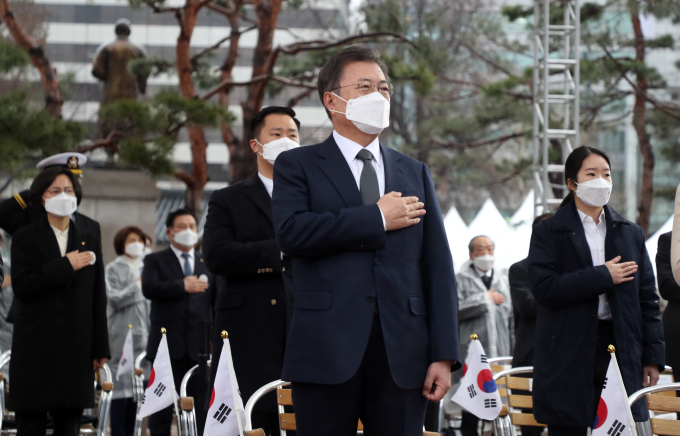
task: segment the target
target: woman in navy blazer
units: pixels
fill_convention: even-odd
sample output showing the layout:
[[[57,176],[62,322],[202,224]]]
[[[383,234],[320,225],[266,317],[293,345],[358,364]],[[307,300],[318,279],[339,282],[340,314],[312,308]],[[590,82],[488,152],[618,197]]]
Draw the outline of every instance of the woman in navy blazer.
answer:
[[[583,146],[574,150],[568,158],[565,167],[565,181],[570,191],[555,215],[534,227],[529,256],[529,275],[532,292],[539,304],[537,321],[534,366],[534,411],[537,421],[548,425],[550,436],[587,434],[587,429],[595,424],[597,407],[610,359],[606,346],[613,344],[628,396],[644,386],[655,385],[665,360],[663,332],[653,270],[646,250],[644,233],[640,227],[627,220],[607,205],[609,184],[602,182],[599,178],[611,183],[610,162],[606,154],[596,148]],[[641,401],[632,410],[636,421],[647,420],[647,412]]]

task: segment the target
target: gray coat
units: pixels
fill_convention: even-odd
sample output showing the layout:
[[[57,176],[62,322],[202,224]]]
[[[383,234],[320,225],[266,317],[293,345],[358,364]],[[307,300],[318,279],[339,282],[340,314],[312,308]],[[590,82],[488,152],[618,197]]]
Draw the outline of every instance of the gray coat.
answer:
[[[504,275],[494,270],[491,288],[505,297],[504,301],[501,305],[497,305],[487,297],[487,289],[478,273],[471,267],[472,263],[469,259],[463,265],[456,277],[458,288],[458,309],[461,356],[466,357],[471,334],[477,334],[488,357],[511,356],[514,344],[513,309],[507,280]]]
[[[133,325],[133,345],[135,358],[146,349],[149,332],[149,322],[150,302],[142,295],[141,283],[138,279],[141,274],[143,263],[139,262],[139,271],[133,271],[133,263],[124,256],[119,256],[106,266],[105,274],[108,303],[107,311],[109,336],[112,358],[108,365],[112,371],[114,382],[113,399],[132,397],[132,375],[121,375],[120,380],[116,380],[116,375],[125,339],[129,329],[128,325]]]

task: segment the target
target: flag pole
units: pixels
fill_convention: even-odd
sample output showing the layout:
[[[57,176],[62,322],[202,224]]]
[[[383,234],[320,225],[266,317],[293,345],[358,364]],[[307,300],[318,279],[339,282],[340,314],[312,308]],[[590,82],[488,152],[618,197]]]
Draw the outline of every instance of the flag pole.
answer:
[[[136,376],[134,364],[134,347],[132,331],[133,327],[131,323],[128,326],[131,340],[132,350],[132,359],[131,376],[133,396],[136,402],[137,395],[136,390],[136,379],[135,381]]]
[[[170,370],[172,382],[172,386],[173,400],[174,407],[178,422],[181,418],[178,407],[178,400],[175,386],[174,381],[174,375],[172,369],[169,352],[169,349],[167,353],[166,352],[168,362],[168,366]],[[161,334],[165,337],[167,330],[163,327],[161,330]],[[166,348],[167,346],[167,337],[166,339]]]
[[[221,333],[221,337],[223,340],[223,346],[226,352],[227,362],[229,366],[229,374],[232,394],[234,405],[236,409],[236,413],[239,430],[239,435],[243,436],[243,425],[241,419],[241,413],[242,411],[240,406],[241,402],[237,401],[237,393],[235,387],[237,383],[234,369],[233,362],[229,340],[229,336],[227,331],[223,330]],[[240,392],[238,395],[240,396]]]
[[[619,388],[621,392],[622,397],[626,399],[629,397],[623,385],[623,381],[618,364],[615,353],[615,347],[612,345],[608,345],[608,352],[610,352],[612,361],[613,361],[615,370],[619,381]],[[626,411],[629,421],[629,427],[633,436],[637,436],[636,425],[630,408],[627,404]]]

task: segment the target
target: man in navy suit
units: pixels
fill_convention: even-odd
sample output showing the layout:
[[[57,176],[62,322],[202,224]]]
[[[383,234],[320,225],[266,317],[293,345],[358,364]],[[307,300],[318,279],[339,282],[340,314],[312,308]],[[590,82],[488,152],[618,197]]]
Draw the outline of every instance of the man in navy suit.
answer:
[[[273,214],[276,236],[281,251],[293,259],[295,272],[293,304],[294,312],[284,359],[282,379],[291,381],[298,436],[355,436],[359,417],[368,436],[421,436],[427,401],[439,401],[450,387],[451,371],[460,367],[457,322],[457,291],[451,256],[431,175],[426,165],[379,144],[378,135],[389,123],[389,99],[392,93],[386,68],[377,51],[361,46],[350,46],[332,57],[319,73],[318,91],[334,127],[334,133],[323,143],[286,151],[278,156],[274,171]]]
[[[211,318],[211,305],[214,293],[214,280],[204,263],[201,253],[195,250],[194,246],[197,242],[197,226],[195,217],[187,209],[179,209],[169,214],[166,222],[167,234],[172,244],[168,249],[145,256],[142,277],[142,292],[151,302],[151,321],[146,360],[153,362],[161,339],[161,328],[166,328],[169,353],[176,391],[179,393],[181,381],[187,371],[198,363],[199,343],[199,328],[201,321],[209,325]],[[173,408],[169,407],[150,416],[149,427],[152,436],[170,436]],[[196,377],[188,385],[188,394],[194,397],[196,404],[196,410],[203,410],[203,398],[197,394]],[[205,419],[205,414],[199,413],[198,425],[201,435]]]

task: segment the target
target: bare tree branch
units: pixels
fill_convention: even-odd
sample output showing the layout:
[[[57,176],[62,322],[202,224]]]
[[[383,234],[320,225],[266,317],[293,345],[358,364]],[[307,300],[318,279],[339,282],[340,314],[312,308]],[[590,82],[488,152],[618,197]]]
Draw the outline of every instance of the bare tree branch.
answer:
[[[226,80],[211,88],[208,92],[199,98],[202,100],[207,100],[218,93],[224,88],[229,87],[235,87],[246,86],[265,81],[274,81],[288,86],[301,87],[313,90],[317,89],[316,85],[292,80],[282,77],[266,74],[255,77],[248,81],[242,82],[238,82],[230,80]]]
[[[514,74],[501,65],[491,59],[488,58],[480,53],[475,49],[465,42],[461,40],[460,43],[474,56],[478,58],[494,68],[500,71],[509,76],[514,76]]]
[[[232,29],[231,34],[227,36],[220,40],[212,46],[204,49],[200,51],[191,57],[191,61],[194,66],[198,59],[206,54],[211,52],[219,48],[224,43],[228,41],[237,34],[239,36],[245,33],[256,29],[258,26],[252,26],[247,29],[240,31]]]
[[[409,44],[415,48],[417,48],[416,44],[401,34],[392,32],[384,32],[372,32],[364,34],[351,36],[333,41],[323,40],[308,41],[293,43],[286,46],[279,46],[275,51],[290,55],[298,54],[303,51],[322,50],[337,47],[362,40],[371,39],[383,36],[389,36],[395,39]]]
[[[299,102],[308,97],[313,93],[315,89],[305,89],[307,90],[303,91],[290,99],[287,104],[287,107],[291,108],[299,104]]]
[[[525,132],[517,132],[497,138],[493,139],[472,142],[462,143],[457,143],[434,138],[430,141],[432,145],[439,147],[461,150],[477,148],[493,144],[503,143],[511,139],[517,138],[523,136]]]
[[[89,152],[101,148],[103,148],[111,152],[116,153],[120,150],[117,144],[118,140],[124,138],[126,135],[119,131],[115,130],[110,132],[106,138],[92,141],[90,144],[78,147],[77,151],[81,153]]]

